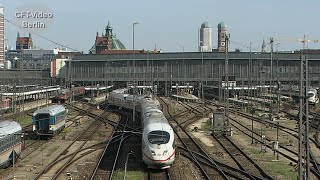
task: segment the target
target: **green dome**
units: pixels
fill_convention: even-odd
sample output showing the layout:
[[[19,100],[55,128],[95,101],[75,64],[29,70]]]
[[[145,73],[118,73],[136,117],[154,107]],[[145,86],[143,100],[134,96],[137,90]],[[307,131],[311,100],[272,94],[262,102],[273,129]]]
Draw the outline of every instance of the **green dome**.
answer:
[[[223,21],[218,24],[218,28],[227,28],[227,27]]]
[[[112,49],[115,50],[125,50],[126,48],[125,47],[119,39],[113,37],[112,40]]]
[[[202,22],[201,28],[210,28],[210,27],[207,21],[206,20],[203,24]]]

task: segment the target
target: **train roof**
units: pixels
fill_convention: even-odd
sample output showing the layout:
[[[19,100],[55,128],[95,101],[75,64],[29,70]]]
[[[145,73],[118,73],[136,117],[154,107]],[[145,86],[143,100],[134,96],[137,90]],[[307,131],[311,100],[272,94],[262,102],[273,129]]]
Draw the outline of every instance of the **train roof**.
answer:
[[[145,116],[144,120],[143,121],[145,127],[146,125],[155,123],[156,124],[160,123],[161,124],[168,124],[168,121],[167,120],[161,111],[159,112],[146,112],[144,116]]]
[[[61,112],[65,111],[65,110],[64,106],[60,105],[52,105],[47,107],[45,107],[37,110],[33,113],[33,117],[34,116],[38,114],[48,114],[48,113],[52,116]]]
[[[61,89],[62,94],[63,93],[67,92],[71,92],[70,91],[72,88],[74,92],[75,91],[79,89],[84,89],[85,91],[85,88],[81,86],[79,87],[65,88]]]
[[[20,132],[22,129],[21,125],[18,123],[14,121],[4,120],[6,121],[0,121],[0,141],[2,137],[6,135],[11,134],[18,132]]]
[[[148,131],[148,132],[152,131],[161,130],[167,131],[168,130],[172,130],[172,127],[167,123],[157,122],[152,123],[146,124],[145,128],[144,126],[144,131]]]
[[[125,88],[122,89],[116,89],[111,92],[112,93],[118,93],[123,94],[129,90]]]

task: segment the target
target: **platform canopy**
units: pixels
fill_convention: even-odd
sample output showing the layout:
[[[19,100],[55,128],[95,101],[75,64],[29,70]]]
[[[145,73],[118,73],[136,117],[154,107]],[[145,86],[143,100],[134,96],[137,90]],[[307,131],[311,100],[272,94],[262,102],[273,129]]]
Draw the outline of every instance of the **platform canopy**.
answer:
[[[87,91],[92,90],[104,90],[109,89],[113,87],[113,85],[109,86],[102,86],[96,87],[98,86],[93,86],[85,87],[86,92]]]

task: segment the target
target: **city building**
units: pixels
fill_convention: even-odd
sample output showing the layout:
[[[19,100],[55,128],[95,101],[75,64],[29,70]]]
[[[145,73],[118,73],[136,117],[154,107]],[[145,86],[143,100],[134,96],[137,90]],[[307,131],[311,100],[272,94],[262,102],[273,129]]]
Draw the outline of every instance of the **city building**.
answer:
[[[221,52],[225,52],[226,50],[226,41],[227,31],[227,27],[223,21],[219,23],[217,27],[218,27],[218,51]]]
[[[16,50],[25,49],[33,49],[33,44],[31,35],[30,32],[28,37],[20,37],[20,33],[18,31],[17,35],[16,44]]]
[[[212,29],[209,25],[208,22],[203,22],[205,23],[202,23],[200,30],[200,37],[199,48],[199,52],[212,52]]]
[[[80,52],[59,52],[51,61],[51,67],[50,74],[52,78],[58,78],[65,77],[66,75],[66,71],[65,64],[67,60],[71,60],[75,55],[80,54]]]
[[[42,70],[46,69],[49,71],[51,67],[51,60],[60,52],[68,52],[68,50],[66,49],[56,49],[58,48],[50,50],[36,49],[32,49],[12,50],[8,50],[6,53],[6,60],[11,62],[11,68],[14,69],[19,69],[21,68],[25,70],[29,69],[34,70]],[[22,63],[20,67],[20,65],[21,61]]]
[[[3,66],[4,64],[5,51],[4,48],[5,47],[4,40],[5,39],[4,36],[4,6],[3,8],[0,4],[0,66]]]
[[[106,28],[105,27],[106,32],[100,36],[99,37],[99,33],[97,31],[95,43],[88,53],[92,54],[106,54],[109,52],[107,51],[116,50],[123,50],[127,49],[125,47],[117,37],[113,33],[113,29],[110,24],[110,22],[108,22],[108,24]]]

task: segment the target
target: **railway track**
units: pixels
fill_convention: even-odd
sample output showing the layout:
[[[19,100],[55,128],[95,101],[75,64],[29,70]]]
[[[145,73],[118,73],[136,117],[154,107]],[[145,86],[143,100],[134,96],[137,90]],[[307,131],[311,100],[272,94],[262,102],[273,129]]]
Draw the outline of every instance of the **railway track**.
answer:
[[[120,150],[122,146],[124,139],[124,133],[121,133],[122,129],[122,126],[118,126],[114,131],[112,139],[119,139],[114,143],[110,143],[106,148],[106,150],[98,164],[97,169],[96,167],[94,173],[91,178],[92,179],[112,179],[112,177],[115,171],[115,169],[119,155]],[[120,122],[125,124],[124,129],[127,126],[129,117],[127,116],[122,116]],[[120,131],[120,133],[118,132],[116,131]]]
[[[60,153],[52,162],[45,167],[43,171],[41,171],[35,179],[40,179],[38,178],[45,176],[49,176],[50,178],[50,174],[54,174],[51,179],[56,179],[67,166],[69,165],[73,158],[75,158],[75,157],[85,144],[89,141],[88,137],[91,138],[98,128],[99,128],[101,124],[98,124],[95,120],[89,127],[86,131],[88,131],[88,133],[83,133],[76,138],[76,140],[75,140]],[[76,145],[76,142],[79,140],[83,141],[83,139],[87,139],[79,145]],[[72,154],[72,156],[71,157],[65,158],[65,157],[70,150]],[[72,148],[76,148],[75,152],[71,150]],[[54,168],[59,170],[52,171],[50,171]]]
[[[273,122],[267,121],[263,121],[266,123],[267,123],[276,128],[279,128],[279,130],[291,135],[292,136],[297,139],[300,137],[298,137],[298,133],[296,130],[286,127],[282,125],[277,124]],[[320,165],[314,157],[314,156],[311,155],[311,162],[315,168],[314,172],[314,176],[315,175],[320,178]],[[262,123],[262,121],[258,118],[251,116],[245,113],[237,112],[237,113],[246,118],[253,120],[257,122]],[[298,156],[298,153],[280,144],[278,146],[286,151]],[[315,140],[311,138],[309,138],[313,143],[317,144]],[[272,142],[274,142],[270,139],[266,138],[267,141]],[[310,149],[310,151],[312,155],[312,151]],[[232,111],[233,110],[229,111],[232,112]]]
[[[162,170],[158,170],[148,169],[148,180],[171,180],[170,170],[168,169]]]
[[[273,127],[278,128],[282,131],[298,139],[297,131],[291,128],[269,121],[264,121],[262,122],[260,119],[245,113],[229,109],[229,112],[236,114],[259,123],[263,123],[267,123]],[[320,165],[312,154],[312,150],[310,153],[311,162],[313,166],[310,171],[318,178],[320,178]],[[295,163],[298,163],[298,161],[287,154],[278,150],[277,152],[289,160]],[[298,153],[280,144],[279,143],[279,147],[292,154],[295,156],[298,156]],[[252,130],[235,120],[229,117],[229,119],[246,129],[246,131],[252,132]],[[253,132],[254,134],[260,138],[260,139],[256,138],[254,139],[258,142],[263,143],[261,140],[261,135],[255,132]],[[250,137],[252,136],[242,130],[241,130],[234,125],[236,124],[232,124],[233,127],[235,127],[239,130],[246,135]],[[265,139],[269,142],[273,142],[273,140],[267,138]],[[211,104],[215,105],[215,104],[209,101],[205,101],[209,104]],[[310,138],[310,140],[314,143],[316,143],[314,139]],[[272,149],[273,148],[269,145],[265,145],[270,149]]]
[[[183,135],[175,130],[175,133],[182,145],[177,147],[180,149],[179,153],[181,153],[188,158],[194,162],[199,169],[201,173],[201,178],[206,179],[214,179],[218,178],[227,179],[253,179],[262,179],[258,177],[250,174],[244,171],[233,168],[215,160],[207,154],[205,150],[198,144],[184,128],[180,127],[183,131]],[[169,105],[163,100],[159,98],[160,101],[167,106]],[[178,127],[180,123],[175,120]],[[170,111],[166,112],[170,115]],[[168,109],[170,108],[165,108]]]
[[[278,146],[280,147],[286,151],[286,152],[282,152],[282,151],[279,150],[275,151],[287,159],[295,163],[298,163],[297,159],[293,158],[293,156],[297,157],[299,155],[296,152],[284,146],[280,145]],[[251,138],[252,137],[251,132],[253,132],[249,128],[235,120],[231,118],[230,118],[234,123],[231,122],[231,125],[242,133]],[[312,169],[311,167],[311,171],[316,177],[320,178],[319,169],[318,171],[319,163],[314,162],[316,160],[311,158],[311,160],[314,167]],[[255,132],[252,133],[256,136],[254,137],[253,137],[256,142],[263,143],[261,140],[261,135]],[[271,145],[265,144],[265,146],[269,149],[273,150],[273,148]],[[265,139],[269,142],[272,142],[272,140],[268,138]],[[288,152],[292,154],[293,155],[289,155],[288,153],[285,153]],[[239,126],[243,128],[244,129],[239,128]],[[250,134],[248,133],[246,132],[250,132]]]
[[[222,136],[216,137],[218,136],[213,136],[215,139],[221,146],[229,155],[235,162],[241,170],[245,171],[250,177],[250,179],[254,179],[259,176],[265,179],[274,179],[266,173],[260,166],[245,153],[237,146],[227,137],[226,136]],[[211,112],[211,108],[207,108],[206,106],[202,106],[199,108],[203,108],[203,111],[199,110],[196,111],[199,113],[203,113],[201,112],[206,111],[209,109]],[[188,105],[187,108],[193,108],[192,106]],[[251,176],[253,175],[256,177]]]
[[[320,130],[320,122],[319,115],[315,112],[313,112],[309,110],[309,115],[312,115],[311,121],[309,117],[310,123],[310,127],[314,129],[315,131],[315,136],[314,140],[310,135],[310,139],[314,144],[315,142],[316,148],[317,146],[320,150],[319,134]],[[290,113],[286,110],[281,110],[281,112],[285,113],[287,116],[296,121],[299,122],[299,118],[298,115],[293,115],[295,114]],[[286,105],[286,106],[293,110],[295,110],[299,111],[299,107],[293,106],[295,105],[287,104]]]
[[[274,179],[266,173],[256,162],[245,153],[236,145],[226,136],[223,135],[218,137],[217,136],[213,136],[215,139],[228,154],[235,162],[241,170],[245,171],[252,174],[263,177],[267,179]],[[249,177],[252,178],[254,177]]]
[[[35,151],[33,150],[36,150],[41,147],[44,143],[48,141],[48,139],[41,139],[41,137],[33,132],[33,125],[32,123],[27,125],[22,128],[22,132],[26,135],[24,135],[25,144],[23,150],[21,154],[21,160],[23,160],[25,159]],[[73,121],[65,128],[67,128],[73,125],[74,123],[73,119],[78,115],[78,113],[70,117],[69,116],[66,120],[66,122]],[[28,114],[30,116],[32,116],[32,112],[31,114],[32,108]]]
[[[123,179],[126,175],[126,171],[132,170],[136,170],[140,168],[142,163],[141,144],[141,135],[138,133],[141,129],[138,124],[134,124],[131,120],[132,115],[129,113],[125,113],[122,111],[117,113],[121,113],[121,119],[112,134],[112,138],[109,139],[107,145],[105,146],[97,164],[94,170],[89,179]]]
[[[71,142],[65,149],[40,172],[39,173],[34,179],[39,179],[42,177],[51,177],[51,179],[57,179],[64,170],[70,165],[74,162],[74,159],[78,159],[79,154],[84,148],[84,147],[87,143],[93,136],[98,130],[101,126],[102,122],[95,119],[96,120],[92,121],[90,125]],[[95,115],[101,117],[103,115]]]

